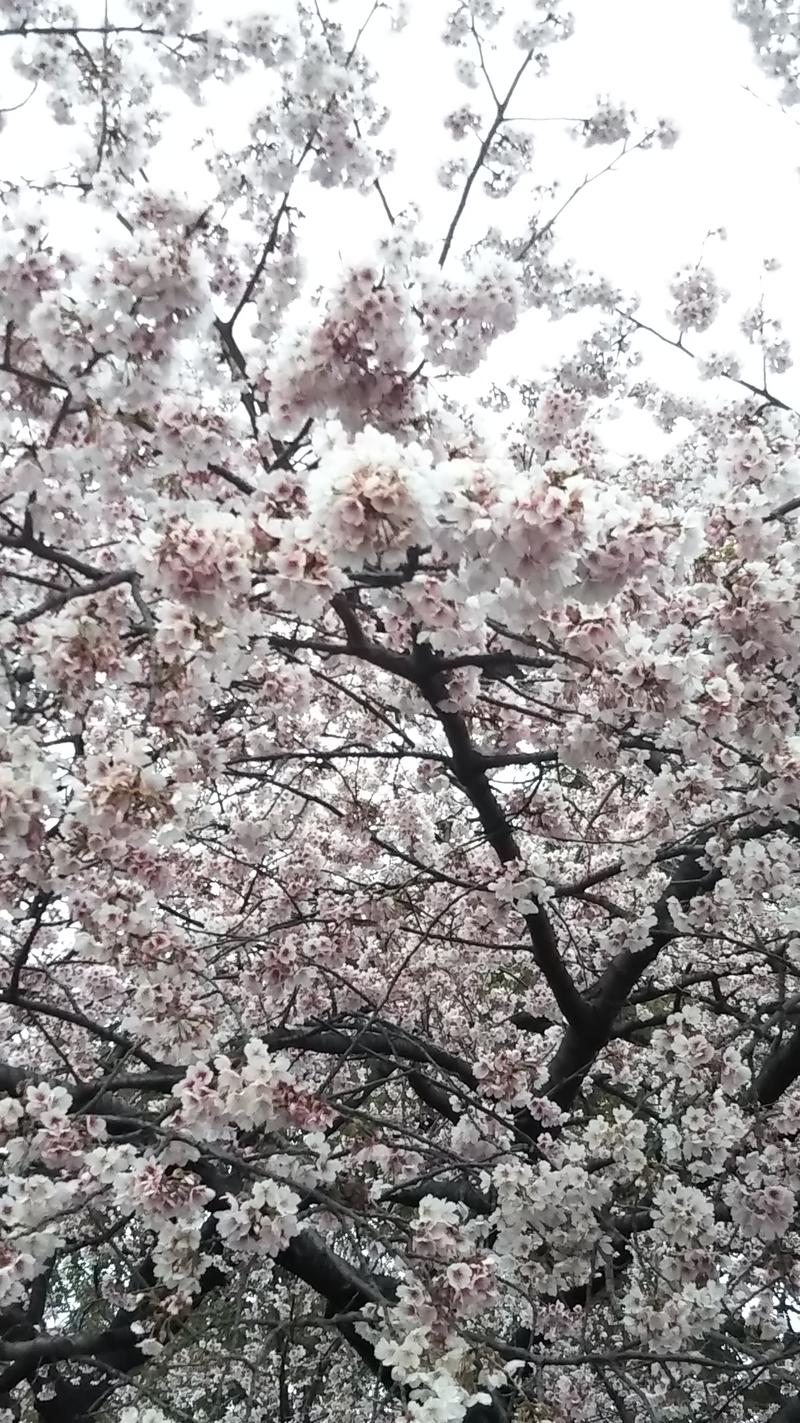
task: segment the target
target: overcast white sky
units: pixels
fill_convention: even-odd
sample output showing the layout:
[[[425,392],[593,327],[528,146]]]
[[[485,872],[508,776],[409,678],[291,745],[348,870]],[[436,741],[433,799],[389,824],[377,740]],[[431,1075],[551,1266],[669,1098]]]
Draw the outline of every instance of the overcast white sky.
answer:
[[[800,220],[800,110],[780,112],[776,88],[757,70],[745,29],[734,22],[729,0],[575,0],[576,34],[567,44],[554,47],[551,77],[527,84],[513,112],[539,118],[590,113],[598,91],[634,104],[644,122],[663,116],[673,119],[682,133],[676,149],[629,155],[615,172],[587,189],[559,220],[560,251],[611,277],[624,290],[643,294],[642,317],[665,330],[666,286],[678,266],[698,260],[706,233],[722,225],[728,230],[728,242],[712,244],[707,256],[733,294],[730,307],[737,315],[757,300],[762,283],[761,258],[776,255],[784,268],[767,282],[789,334],[800,333],[800,284],[796,252]],[[452,147],[440,124],[445,111],[475,97],[452,80],[453,54],[437,41],[450,0],[409,0],[411,21],[404,33],[388,37],[384,21],[372,22],[368,49],[381,71],[385,100],[395,113],[389,136],[399,149],[397,169],[384,183],[393,208],[414,201],[423,209],[426,227],[435,238],[444,230],[458,194],[441,192],[432,175]],[[325,192],[309,200],[309,239],[320,281],[334,277],[338,266],[386,228],[377,198]],[[0,176],[36,175],[57,152],[37,97],[0,140]],[[245,91],[238,89],[237,104],[204,113],[186,106],[161,157],[153,155],[150,176],[169,183],[177,170],[191,188],[191,168],[175,157],[200,124],[213,124],[222,143],[242,137],[235,115],[246,111]],[[564,143],[558,123],[536,123],[542,180],[561,175],[566,189],[607,162],[612,150]],[[537,366],[562,344],[563,337],[535,321],[500,348],[498,371],[518,371],[528,358]],[[655,372],[682,384],[693,377],[686,361],[653,341],[647,360]],[[357,26],[369,8],[369,0],[328,1],[329,12]],[[0,54],[0,81],[5,79],[3,104],[18,101],[26,87],[8,72]],[[792,370],[772,387],[800,406],[800,376]],[[503,207],[484,200],[476,211],[477,228],[497,220]],[[260,9],[252,0],[227,0],[225,12]],[[81,16],[102,18],[102,4],[83,0]],[[515,18],[525,14],[520,0],[508,0]],[[498,84],[503,82],[504,62],[497,57]],[[728,344],[715,335],[712,346]]]
[[[599,91],[631,103],[645,122],[663,115],[676,121],[682,136],[674,150],[631,154],[611,173],[586,189],[558,221],[561,250],[612,278],[622,289],[643,294],[642,317],[669,332],[663,317],[668,282],[678,267],[698,260],[708,231],[724,226],[728,241],[706,244],[708,259],[731,291],[731,318],[756,302],[763,282],[762,258],[775,255],[783,263],[781,272],[765,280],[790,337],[794,331],[800,340],[800,110],[780,112],[776,90],[757,68],[745,29],[734,21],[729,0],[575,0],[576,30],[573,40],[553,50],[552,75],[529,86],[517,112],[541,116],[586,114]],[[418,134],[417,154],[423,153],[439,131],[441,113],[452,104],[438,79],[443,56],[414,38],[424,28],[433,36],[443,6],[410,0],[415,23],[403,38],[409,60],[385,76],[396,100],[399,133]],[[543,175],[561,174],[567,191],[584,176],[602,168],[613,150],[563,144],[557,125],[538,124]],[[654,341],[647,354],[669,380],[692,381],[690,363]],[[414,161],[403,160],[396,178],[386,180],[391,197],[414,189]],[[800,375],[793,371],[771,383],[791,403],[800,404]],[[503,356],[513,370],[525,350],[525,331],[504,345]],[[724,327],[709,338],[710,345],[725,345]],[[482,210],[491,221],[494,208],[487,202]],[[559,333],[551,329],[547,340],[559,343]]]

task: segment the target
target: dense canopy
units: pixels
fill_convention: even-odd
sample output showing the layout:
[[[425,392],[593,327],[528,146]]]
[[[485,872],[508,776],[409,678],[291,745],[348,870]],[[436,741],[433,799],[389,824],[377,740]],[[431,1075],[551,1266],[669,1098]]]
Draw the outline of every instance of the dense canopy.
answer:
[[[698,375],[689,393],[664,388],[648,371],[636,294],[579,267],[559,241],[559,218],[594,177],[624,161],[669,164],[676,128],[608,97],[561,124],[589,166],[574,191],[548,167],[549,131],[516,117],[560,53],[582,41],[563,0],[457,0],[430,68],[457,102],[432,145],[446,218],[425,219],[395,176],[382,87],[404,19],[402,4],[260,3],[247,11],[186,0],[0,1],[0,64],[15,94],[0,120],[38,162],[28,178],[4,182],[0,248],[0,1423],[681,1423],[791,1423],[800,1413],[800,416],[777,391],[793,357],[777,310],[722,289],[710,251],[673,274],[661,335]],[[795,0],[739,0],[734,7],[774,102],[799,100],[800,14]],[[544,375],[492,381],[492,350],[530,321],[541,334],[562,317],[577,321],[574,345]],[[354,260],[325,251],[324,190],[348,190],[378,213],[383,234]],[[658,435],[633,457],[619,455],[608,432],[633,409]],[[722,307],[738,309],[737,352],[711,347]],[[239,105],[244,137],[238,149],[216,133]],[[174,183],[149,171],[172,153]]]

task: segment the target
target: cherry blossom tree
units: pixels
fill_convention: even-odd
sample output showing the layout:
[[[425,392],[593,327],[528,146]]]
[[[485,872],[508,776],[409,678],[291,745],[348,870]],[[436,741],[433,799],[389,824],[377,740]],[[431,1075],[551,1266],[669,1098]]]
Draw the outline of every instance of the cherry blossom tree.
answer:
[[[792,351],[768,296],[739,314],[739,350],[709,348],[726,302],[710,256],[665,277],[672,304],[660,336],[700,377],[686,396],[650,378],[637,296],[576,265],[558,244],[558,218],[594,177],[648,148],[664,164],[676,130],[607,96],[565,127],[593,167],[572,189],[547,176],[547,140],[515,111],[561,49],[581,42],[563,0],[455,0],[437,63],[460,97],[434,150],[447,218],[426,223],[398,188],[379,74],[405,16],[393,0],[358,15],[327,0],[233,11],[188,0],[110,0],[104,5],[0,0],[2,55],[31,100],[1,116],[20,135],[35,103],[63,147],[41,178],[5,183],[2,217],[0,756],[0,1420],[4,1423],[273,1423],[669,1423],[800,1419],[800,544],[800,417],[775,390]],[[307,214],[329,189],[372,205],[384,226],[370,252],[319,282]],[[533,314],[578,318],[576,345],[541,378],[491,386],[493,344]],[[786,102],[796,100],[798,15],[789,0],[740,0],[733,8]],[[646,412],[667,443],[659,457],[614,456],[608,421],[631,407]],[[152,155],[167,142],[206,175],[207,202],[148,177]],[[247,124],[238,150],[215,138],[215,118],[240,103]]]

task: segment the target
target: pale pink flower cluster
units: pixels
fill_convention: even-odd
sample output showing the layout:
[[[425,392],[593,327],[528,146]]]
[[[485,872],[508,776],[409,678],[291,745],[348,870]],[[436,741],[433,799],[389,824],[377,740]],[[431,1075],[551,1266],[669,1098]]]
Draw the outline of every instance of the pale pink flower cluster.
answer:
[[[666,1029],[656,1029],[653,1035],[653,1046],[664,1067],[685,1087],[699,1082],[700,1074],[715,1063],[716,1051],[712,1042],[702,1033],[691,1033],[692,1019],[685,1014],[675,1014],[670,1016]]]
[[[28,1285],[44,1267],[44,1262],[38,1263],[35,1257],[28,1252],[18,1250],[0,1234],[0,1307],[5,1309],[26,1299]]]
[[[751,482],[760,485],[774,474],[775,462],[763,432],[755,426],[736,435],[722,451],[720,469],[727,482],[735,487]]]
[[[727,298],[727,294],[718,284],[712,272],[707,267],[699,266],[677,274],[670,287],[670,292],[675,302],[672,319],[682,332],[692,330],[703,332],[709,328],[717,316],[721,305]]]
[[[490,342],[515,328],[522,306],[522,291],[519,274],[514,264],[503,255],[486,247],[472,256],[463,272],[457,277],[442,276],[439,272],[420,281],[421,320],[426,353],[433,364],[461,374],[468,374],[477,369],[487,354]]]
[[[436,470],[437,481],[441,490],[441,520],[435,534],[437,547],[453,561],[460,559],[466,546],[470,555],[482,559],[491,555],[494,547],[494,515],[506,490],[514,487],[516,472],[510,461],[494,458],[485,460],[469,457],[456,457],[441,463]]]
[[[660,118],[657,122],[655,130],[655,138],[660,147],[667,150],[673,148],[678,141],[681,132],[671,120],[664,118]]]
[[[781,80],[780,101],[784,106],[800,103],[800,37],[796,0],[734,0],[734,12],[748,30],[755,55],[761,67],[769,76]]]
[[[25,207],[11,204],[5,205],[0,221],[0,277],[5,293],[5,311],[8,320],[27,325],[32,310],[45,293],[55,291],[76,266],[75,258],[65,251],[55,249],[51,240],[43,239],[44,221],[40,205],[31,195]],[[26,0],[19,6],[23,22],[28,16],[30,7]],[[6,23],[14,24],[13,15]]]
[[[779,319],[767,316],[762,303],[745,313],[740,323],[740,329],[749,341],[760,349],[765,370],[777,374],[783,374],[794,365],[790,343],[783,334],[783,326]]]
[[[466,154],[462,153],[441,163],[437,170],[437,182],[447,191],[454,191],[461,187],[468,171],[468,160]]]
[[[482,646],[485,635],[478,610],[472,610],[460,602],[458,582],[453,578],[416,577],[395,600],[387,600],[387,615],[400,638],[407,635],[412,623],[424,629],[424,636],[431,646],[441,651],[459,651],[466,640],[474,647],[476,642]],[[452,678],[448,688],[453,691]]]
[[[75,1182],[54,1179],[49,1175],[28,1172],[16,1176],[7,1164],[4,1173],[4,1189],[0,1201],[0,1309],[26,1299],[28,1284],[44,1270],[48,1262],[65,1241],[64,1230],[70,1214],[80,1202],[81,1193]]]
[[[159,531],[152,531],[142,543],[147,558],[142,569],[146,586],[211,618],[222,615],[245,598],[251,587],[252,536],[245,520],[211,505],[196,501],[186,513],[169,519]]]
[[[217,1230],[221,1239],[234,1250],[275,1258],[299,1231],[298,1211],[300,1206],[300,1197],[289,1188],[271,1180],[257,1182],[248,1197],[233,1199],[230,1206],[217,1215]]]
[[[698,374],[702,380],[709,380],[724,377],[738,378],[742,374],[741,367],[741,362],[734,352],[719,352],[713,351],[697,359],[697,368]]]
[[[307,619],[320,616],[333,597],[347,583],[344,574],[325,550],[320,548],[315,537],[309,533],[299,533],[296,524],[283,533],[277,545],[271,552],[269,563],[269,589],[276,603],[281,609]]]
[[[560,592],[572,582],[587,532],[588,513],[583,482],[568,464],[564,472],[551,462],[547,469],[533,474],[529,483],[520,482],[511,497],[506,499],[496,511],[498,525],[496,535],[503,573],[522,586],[527,595],[547,599]]]
[[[331,297],[321,322],[305,324],[299,331],[285,332],[270,364],[268,381],[271,425],[276,432],[293,434],[308,416],[335,417],[350,431],[360,430],[366,422],[385,430],[402,429],[419,411],[419,399],[412,374],[420,359],[409,293],[400,282],[387,281],[377,266],[367,264],[351,272]]]
[[[127,942],[120,943],[118,939],[114,946],[116,962],[122,961],[145,971],[155,971],[161,967],[171,967],[179,969],[181,973],[188,974],[202,966],[202,956],[176,925],[169,925],[140,927],[131,921],[128,926]],[[103,956],[103,945],[98,945],[92,949],[99,956]]]
[[[180,1105],[178,1120],[182,1126],[194,1133],[213,1139],[226,1134],[233,1124],[247,1131],[257,1126],[274,1130],[283,1127],[294,1127],[308,1133],[328,1125],[330,1112],[317,1097],[298,1081],[285,1054],[271,1054],[261,1040],[252,1040],[245,1045],[243,1066],[237,1067],[225,1056],[216,1057],[213,1068],[203,1063],[193,1065],[173,1091]]]
[[[598,99],[598,107],[584,122],[581,129],[586,147],[609,145],[629,139],[631,132],[631,124],[635,121],[636,115],[624,104],[618,105],[607,99]]]
[[[307,532],[325,551],[331,560],[343,567],[357,568],[380,559],[390,566],[402,560],[410,547],[428,542],[435,513],[430,460],[416,444],[402,445],[390,435],[368,427],[347,444],[340,440],[321,451],[318,467],[309,479]]]
[[[343,187],[364,190],[391,165],[391,155],[379,149],[374,141],[385,125],[388,114],[373,93],[374,72],[357,47],[351,54],[340,26],[327,25],[324,36],[307,36],[298,65],[289,73],[286,87],[287,115],[282,124],[291,143],[299,145],[312,133],[314,137],[309,177],[324,188]]]
[[[63,1087],[54,1087],[41,1083],[27,1088],[24,1100],[26,1117],[39,1125],[26,1139],[18,1138],[11,1143],[7,1154],[8,1162],[21,1164],[24,1155],[39,1162],[52,1171],[65,1170],[78,1171],[82,1166],[85,1154],[106,1137],[105,1121],[90,1112],[79,1117],[71,1115],[72,1097]]]
[[[64,1087],[52,1087],[45,1083],[27,1087],[25,1098],[25,1110],[30,1118],[46,1127],[66,1117],[72,1102],[70,1093]]]
[[[614,683],[606,682],[606,691],[599,700],[607,705],[619,704],[620,691],[632,707],[644,708],[662,717],[675,712],[683,704],[689,687],[694,694],[708,663],[699,653],[689,653],[681,647],[683,661],[676,655],[675,632],[666,630],[655,637],[650,636],[640,624],[630,622],[624,655],[620,658]]]
[[[47,822],[56,807],[56,789],[51,770],[43,756],[35,735],[23,728],[15,728],[3,736],[0,764],[0,851],[10,865],[25,862],[43,845]]]
[[[451,137],[458,141],[480,130],[481,116],[479,112],[465,104],[445,115],[444,125]]]
[[[123,1021],[126,1030],[144,1039],[166,1060],[179,1063],[191,1062],[200,1054],[208,1053],[217,1044],[220,1024],[212,1002],[198,997],[193,978],[187,976],[185,966],[165,963],[138,975],[143,979],[133,991]]]
[[[654,1225],[671,1250],[698,1245],[714,1245],[715,1229],[713,1208],[706,1195],[697,1187],[684,1185],[677,1177],[666,1177],[654,1195]]]
[[[684,1349],[695,1340],[718,1328],[724,1313],[726,1287],[720,1280],[712,1280],[703,1285],[688,1281],[657,1306],[649,1290],[645,1292],[638,1283],[633,1283],[626,1293],[624,1301],[624,1318],[626,1326],[634,1337],[653,1348],[667,1351]]]
[[[157,488],[178,491],[193,475],[200,486],[212,464],[225,466],[230,457],[232,447],[243,454],[248,453],[247,444],[249,429],[244,411],[235,407],[231,409],[222,397],[213,401],[206,392],[182,391],[165,391],[150,415],[153,425],[152,444],[157,451]]]
[[[530,1102],[532,1081],[531,1066],[525,1051],[517,1047],[498,1048],[493,1055],[485,1054],[477,1058],[473,1066],[474,1074],[488,1096],[509,1109],[520,1108]]]
[[[440,1200],[432,1196],[425,1196],[418,1206],[412,1239],[413,1250],[417,1255],[433,1259],[449,1259],[457,1252],[462,1241],[461,1227],[466,1217],[465,1209],[451,1202]]]
[[[180,1218],[160,1221],[153,1249],[153,1267],[156,1278],[180,1299],[187,1300],[200,1289],[200,1280],[208,1261],[201,1251],[202,1233],[199,1217],[193,1220]]]
[[[577,1162],[555,1167],[545,1160],[535,1168],[515,1159],[498,1164],[491,1173],[497,1194],[495,1254],[523,1276],[529,1262],[538,1256],[544,1242],[553,1263],[549,1269],[543,1262],[541,1282],[544,1288],[549,1278],[578,1278],[596,1248],[602,1232],[598,1215],[610,1198],[611,1182],[596,1174],[592,1175]]]
[[[143,24],[162,27],[167,26],[169,34],[177,34],[188,31],[195,18],[195,0],[132,0],[131,7]]]
[[[470,1394],[459,1380],[467,1362],[467,1345],[444,1326],[429,1295],[419,1282],[404,1281],[397,1287],[398,1303],[384,1314],[379,1329],[366,1324],[358,1328],[372,1342],[376,1358],[390,1369],[394,1379],[409,1386],[411,1394],[407,1409],[408,1417],[414,1423],[459,1423],[471,1403],[489,1401],[486,1393]],[[456,1271],[455,1278],[467,1280]]]
[[[113,244],[99,234],[95,241],[103,254],[91,274],[84,270],[80,286],[70,284],[44,294],[30,316],[30,325],[45,359],[67,371],[111,411],[132,395],[124,374],[128,361],[137,356],[152,361],[152,369],[139,377],[149,397],[157,380],[156,371],[170,367],[176,341],[199,335],[207,325],[208,283],[202,255],[179,232],[157,233],[144,226],[134,236],[117,238]],[[89,360],[93,349],[115,359],[95,367]],[[90,374],[81,375],[89,362]],[[154,341],[154,326],[160,334]]]
[[[547,57],[540,52],[551,44],[568,39],[573,34],[575,21],[572,13],[564,7],[546,3],[546,0],[536,0],[533,16],[527,18],[516,24],[513,34],[514,43],[520,48],[527,51],[536,51],[539,62],[546,74],[548,66]],[[516,21],[516,12],[512,12],[512,16]]]
[[[213,1197],[213,1191],[201,1184],[196,1177],[150,1155],[146,1155],[138,1161],[129,1178],[126,1193],[141,1217],[150,1225],[159,1225],[166,1220],[188,1221],[202,1215],[202,1209]]]
[[[552,898],[554,893],[553,887],[548,881],[548,869],[545,856],[531,856],[531,863],[525,866],[513,861],[509,863],[495,881],[491,891],[501,903],[510,905],[521,914],[537,914],[539,905]]]
[[[596,546],[587,550],[580,562],[578,575],[582,582],[581,597],[598,603],[641,581],[658,587],[675,566],[694,558],[702,545],[702,533],[697,518],[688,512],[678,527],[667,510],[645,498],[625,507],[626,500],[616,499],[613,507],[598,505],[598,515],[605,527],[598,530]]]
[[[492,593],[504,618],[527,618],[532,601],[548,606],[577,579],[580,555],[591,533],[595,506],[587,482],[578,474],[571,459],[565,458],[520,474],[500,461],[456,460],[439,466],[438,472],[442,489],[442,515],[436,537],[437,545],[460,561],[460,579],[467,594]],[[504,578],[514,583],[514,592],[500,583]]]
[[[160,826],[173,817],[175,805],[174,792],[170,787],[166,775],[155,769],[152,749],[147,742],[128,733],[106,751],[87,756],[71,809],[75,821],[92,829],[106,831]]]
[[[291,11],[281,11],[278,6],[270,7],[261,5],[257,13],[244,18],[236,25],[233,36],[235,44],[267,66],[284,67],[296,59],[300,44],[300,38],[292,21]]]
[[[555,386],[544,390],[538,400],[528,428],[529,437],[537,455],[546,457],[562,445],[566,436],[580,425],[584,415],[586,402],[576,391]]]
[[[447,695],[436,702],[437,706],[444,711],[467,713],[473,711],[479,699],[481,684],[480,674],[476,668],[463,668],[451,673],[447,679]],[[441,648],[446,640],[433,637],[430,640],[432,646]]]
[[[768,1179],[759,1186],[750,1186],[738,1181],[730,1181],[723,1189],[723,1195],[731,1210],[731,1217],[746,1238],[770,1241],[777,1239],[786,1233],[794,1218],[797,1202],[796,1193],[777,1180]]]
[[[472,25],[477,22],[487,31],[493,30],[503,15],[502,6],[495,0],[458,0],[449,13],[442,35],[445,44],[460,47],[469,40]]]
[[[252,995],[254,1002],[263,1001],[266,1013],[273,1014],[314,979],[311,970],[303,965],[301,947],[287,938],[282,942],[277,942],[264,948],[243,976],[242,983]],[[263,838],[263,825],[257,828]]]
[[[141,1404],[123,1407],[118,1423],[169,1423],[167,1416],[161,1409],[152,1406]]]
[[[777,1132],[783,1135],[794,1137],[800,1132],[800,1091],[791,1089],[776,1103],[771,1115]]]
[[[456,1316],[483,1313],[495,1302],[498,1293],[493,1260],[486,1256],[451,1262],[446,1268],[441,1279],[434,1286],[434,1297],[443,1297],[444,1308]]]
[[[126,619],[121,603],[108,596],[102,600],[88,599],[79,606],[69,605],[36,623],[32,651],[32,660],[38,683],[57,687],[67,704],[79,710],[97,693],[97,687],[112,675],[115,681],[126,674],[126,658],[120,635],[125,626],[130,624],[130,611]]]
[[[610,1160],[609,1171],[618,1182],[635,1181],[647,1165],[647,1132],[645,1122],[638,1120],[627,1107],[617,1107],[609,1116],[597,1117],[587,1123],[582,1139],[583,1145],[591,1157]]]
[[[591,664],[606,661],[619,652],[624,636],[624,626],[617,610],[613,605],[604,611],[594,608],[589,611],[575,603],[567,603],[556,616],[559,629],[566,650]],[[586,568],[590,566],[591,555],[587,555]]]

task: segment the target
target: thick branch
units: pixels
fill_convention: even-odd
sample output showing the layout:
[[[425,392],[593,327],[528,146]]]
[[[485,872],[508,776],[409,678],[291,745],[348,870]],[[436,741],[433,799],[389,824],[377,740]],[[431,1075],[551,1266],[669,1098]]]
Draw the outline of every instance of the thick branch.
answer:
[[[698,851],[685,855],[655,906],[656,921],[645,947],[636,951],[625,950],[616,956],[597,980],[588,997],[590,1013],[581,1031],[569,1026],[556,1053],[545,1093],[562,1108],[570,1107],[579,1093],[586,1074],[600,1052],[610,1040],[618,1014],[625,1004],[631,990],[666,945],[678,936],[669,911],[669,902],[674,899],[682,906],[688,905],[697,895],[709,892],[722,876],[721,869],[707,871],[701,866]],[[541,1129],[529,1112],[524,1112],[518,1120],[518,1125],[535,1139]]]
[[[439,719],[450,747],[452,771],[476,812],[488,842],[504,866],[520,860],[520,852],[511,826],[488,779],[484,758],[473,746],[465,719],[459,714],[443,710],[441,704],[447,698],[446,685],[439,666],[426,649],[417,648],[418,685]],[[536,912],[523,916],[530,935],[534,959],[544,976],[566,1021],[579,1030],[586,1019],[586,1006],[561,957],[555,932],[544,907],[540,903]]]
[[[763,1064],[756,1078],[756,1093],[759,1101],[764,1105],[773,1104],[800,1076],[800,1026],[794,1030],[787,1040],[774,1049]]]

